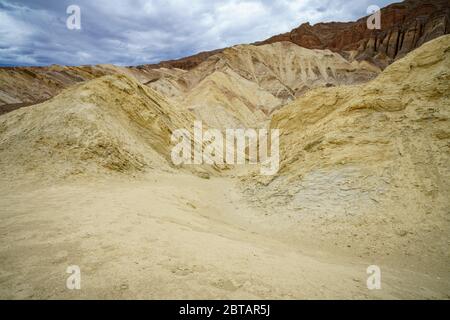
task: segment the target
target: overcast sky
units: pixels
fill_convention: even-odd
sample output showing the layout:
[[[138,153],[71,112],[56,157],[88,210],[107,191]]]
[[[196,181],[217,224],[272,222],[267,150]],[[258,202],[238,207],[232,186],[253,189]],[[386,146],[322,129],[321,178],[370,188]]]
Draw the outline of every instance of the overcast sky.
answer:
[[[121,65],[136,65],[183,57],[202,51],[215,49],[242,43],[249,43],[265,39],[273,35],[289,31],[304,22],[350,21],[365,16],[368,6],[374,4],[381,7],[397,1],[383,0],[192,0],[27,0],[20,1],[10,0],[0,0],[0,65],[47,65],[52,64],[75,65],[109,63]],[[66,25],[66,21],[69,16],[66,12],[68,5],[79,5],[81,12],[81,30],[69,30]]]

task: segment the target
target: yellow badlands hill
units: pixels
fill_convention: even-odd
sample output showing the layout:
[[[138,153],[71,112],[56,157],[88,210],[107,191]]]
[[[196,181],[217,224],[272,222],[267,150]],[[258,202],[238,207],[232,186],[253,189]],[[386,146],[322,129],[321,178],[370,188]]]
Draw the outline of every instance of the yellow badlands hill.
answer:
[[[261,124],[273,110],[302,95],[312,88],[365,82],[375,77],[381,71],[376,67],[365,62],[348,61],[338,54],[327,50],[310,50],[288,42],[282,42],[263,46],[241,45],[233,47],[213,56],[190,71],[176,71],[169,72],[162,68],[159,80],[147,84],[152,88],[177,101],[186,108],[192,110],[197,117],[207,123],[212,127],[220,128],[241,127],[255,127]]]
[[[297,232],[307,238],[313,229],[324,243],[336,243],[336,247],[351,247],[351,251],[380,258],[384,254],[396,253],[406,257],[418,257],[419,263],[444,270],[450,265],[449,245],[450,221],[450,36],[444,36],[424,45],[389,67],[375,80],[365,85],[351,86],[314,90],[274,114],[270,127],[280,129],[281,168],[277,176],[268,180],[260,180],[255,189],[249,188],[248,193],[257,198],[255,205],[272,208],[266,210],[273,213],[281,207],[288,207],[291,216],[299,220]]]
[[[24,170],[30,173],[63,176],[88,172],[94,173],[100,171],[136,172],[147,167],[169,168],[171,133],[178,128],[190,128],[194,120],[189,113],[175,108],[157,93],[125,75],[114,75],[104,77],[71,87],[52,99],[42,104],[17,110],[0,117],[0,169],[3,175],[13,175],[18,170]]]
[[[12,67],[0,68],[0,107],[7,105],[24,104],[34,104],[48,99],[58,94],[64,89],[79,82],[88,81],[105,75],[122,74],[132,74],[131,70],[125,68],[112,65],[82,66],[74,67],[55,65],[47,67]]]

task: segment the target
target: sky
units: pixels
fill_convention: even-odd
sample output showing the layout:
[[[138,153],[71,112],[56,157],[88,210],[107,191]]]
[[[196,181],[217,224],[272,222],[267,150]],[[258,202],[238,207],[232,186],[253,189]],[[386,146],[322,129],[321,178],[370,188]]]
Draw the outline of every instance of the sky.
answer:
[[[352,21],[367,15],[367,8],[371,5],[382,7],[397,1],[387,0],[181,0],[24,0],[0,0],[0,66],[33,65],[38,66],[55,64],[68,65],[102,64],[135,65],[151,63],[188,56],[199,52],[262,40],[277,34],[287,32],[305,22],[315,23],[334,21]],[[71,4],[80,7],[80,29],[68,29],[67,20],[73,23],[73,11],[67,13],[67,9]]]

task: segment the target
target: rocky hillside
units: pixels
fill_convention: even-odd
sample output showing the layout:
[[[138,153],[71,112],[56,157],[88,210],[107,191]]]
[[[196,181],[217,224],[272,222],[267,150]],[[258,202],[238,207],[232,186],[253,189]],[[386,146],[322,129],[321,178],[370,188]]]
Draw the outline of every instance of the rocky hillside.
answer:
[[[345,237],[354,250],[376,254],[382,246],[384,251],[420,256],[419,252],[428,252],[426,259],[440,257],[449,260],[448,249],[450,191],[450,36],[443,36],[428,43],[388,67],[376,80],[364,85],[315,89],[273,115],[271,127],[281,129],[280,146],[281,168],[277,176],[267,180],[261,180],[255,189],[249,187],[248,192],[259,199],[255,204],[266,208],[270,213],[282,207],[290,208],[292,217],[301,221],[301,226],[322,225],[333,226],[334,230],[322,235],[325,242],[334,243],[334,239]],[[359,246],[358,237],[365,246]]]
[[[121,73],[125,73],[126,69],[110,65],[72,67],[53,65],[48,67],[4,67],[0,68],[0,106],[19,104],[33,104],[40,101],[44,101],[56,95],[63,89],[77,83],[89,80],[106,75]]]
[[[29,172],[38,176],[49,175],[53,178],[88,173],[105,172],[120,172],[133,173],[149,168],[170,168],[171,135],[174,130],[181,128],[190,128],[194,120],[189,113],[175,108],[156,92],[140,84],[132,78],[124,75],[112,75],[103,77],[73,86],[45,103],[17,110],[0,117],[0,168],[2,177],[14,176],[18,170]]]
[[[175,100],[182,106],[194,112],[196,117],[217,128],[226,128],[242,126],[253,127],[262,121],[275,109],[300,96],[312,88],[360,83],[373,79],[380,71],[377,67],[365,62],[349,62],[340,55],[327,50],[312,50],[303,48],[289,42],[281,42],[262,46],[241,45],[227,49],[222,52],[212,56],[192,70],[186,71],[179,70],[170,72],[162,70],[159,74],[160,79],[147,83],[150,87]]]

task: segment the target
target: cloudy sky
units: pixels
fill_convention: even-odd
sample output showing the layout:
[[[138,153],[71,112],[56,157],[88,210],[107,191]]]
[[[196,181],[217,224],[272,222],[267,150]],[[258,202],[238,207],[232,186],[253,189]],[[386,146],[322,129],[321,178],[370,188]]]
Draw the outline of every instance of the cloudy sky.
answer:
[[[381,7],[397,1],[383,0],[204,0],[25,0],[0,0],[0,65],[47,65],[52,64],[75,65],[109,63],[121,65],[133,65],[158,62],[162,60],[178,58],[202,51],[225,47],[236,44],[254,42],[290,30],[304,22],[350,21],[365,16],[369,5],[377,5]],[[69,16],[66,11],[70,5],[79,5],[81,12],[81,30],[69,30],[65,24]]]

